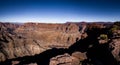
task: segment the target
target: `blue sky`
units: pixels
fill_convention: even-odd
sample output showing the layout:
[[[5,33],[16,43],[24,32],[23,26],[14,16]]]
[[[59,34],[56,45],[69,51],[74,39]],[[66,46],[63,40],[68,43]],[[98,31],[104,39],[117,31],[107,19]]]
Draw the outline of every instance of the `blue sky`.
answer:
[[[17,22],[21,23],[28,22],[34,22],[51,23],[64,23],[68,21],[77,22],[83,21],[92,22],[97,22],[102,21],[106,22],[111,21],[111,22],[118,21],[120,20],[120,0],[0,0],[0,21],[3,22]]]

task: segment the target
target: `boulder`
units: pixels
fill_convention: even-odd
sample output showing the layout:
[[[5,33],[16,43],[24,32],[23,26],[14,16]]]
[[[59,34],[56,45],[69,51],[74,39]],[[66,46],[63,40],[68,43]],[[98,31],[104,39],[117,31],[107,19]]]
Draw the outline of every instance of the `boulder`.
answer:
[[[70,55],[66,53],[67,54],[59,55],[50,59],[50,64],[48,65],[79,65],[80,62],[78,61],[80,60],[75,57],[71,56]]]

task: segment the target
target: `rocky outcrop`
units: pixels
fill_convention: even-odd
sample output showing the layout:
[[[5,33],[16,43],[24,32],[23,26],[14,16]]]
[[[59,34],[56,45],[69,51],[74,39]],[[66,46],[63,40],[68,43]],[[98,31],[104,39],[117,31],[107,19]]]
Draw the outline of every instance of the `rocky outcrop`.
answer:
[[[50,61],[49,65],[82,65],[82,62],[87,59],[86,54],[87,53],[75,52],[71,55],[70,55],[66,53],[62,55],[59,55],[50,59]]]
[[[19,24],[9,23],[1,23],[0,21],[0,32],[4,32],[3,31],[5,32],[6,31],[10,33],[11,35],[15,29],[19,27]]]
[[[48,65],[79,65],[80,64],[79,59],[78,59],[75,57],[71,56],[68,54],[62,54],[64,55],[59,55],[50,59],[50,64]]]
[[[78,59],[80,60],[78,61],[85,61],[83,60],[87,59],[86,53],[85,52],[83,53],[76,51],[78,52],[74,52],[73,51],[72,56],[77,58]]]
[[[79,31],[79,27],[75,24],[50,24],[34,23],[27,23],[17,27],[14,27],[14,25],[10,25],[10,26],[12,30],[10,30],[10,33],[8,29],[7,31],[5,30],[9,28],[9,26],[7,27],[7,25],[4,23],[5,24],[1,23],[4,24],[2,25],[0,32],[1,36],[0,34],[0,61],[5,61],[7,59],[11,59],[19,57],[28,56],[32,56],[36,54],[39,54],[49,49],[56,48],[67,48],[76,42],[76,41],[81,39],[81,33]],[[6,25],[6,26],[3,26],[4,25]],[[10,34],[13,33],[15,34]]]
[[[109,46],[111,50],[111,52],[116,60],[120,62],[120,38],[118,39],[113,39],[109,44]]]

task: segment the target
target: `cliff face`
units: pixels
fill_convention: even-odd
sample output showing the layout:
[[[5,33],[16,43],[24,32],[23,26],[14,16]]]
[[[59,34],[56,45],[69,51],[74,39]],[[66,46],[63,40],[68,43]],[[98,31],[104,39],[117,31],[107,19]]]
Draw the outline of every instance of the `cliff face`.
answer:
[[[116,39],[111,40],[110,44],[109,42],[109,47],[111,48],[111,52],[116,60],[119,62],[120,60],[120,38]]]
[[[0,36],[0,61],[5,61],[7,59],[11,59],[19,57],[27,56],[31,56],[33,55],[43,53],[41,52],[45,51],[49,49],[56,48],[60,49],[58,48],[67,48],[77,41],[81,39],[81,33],[79,31],[79,27],[75,24],[48,24],[32,23],[26,23],[20,26],[9,24],[3,23],[5,24],[1,23]],[[7,29],[11,28],[10,29],[10,30]],[[15,34],[10,34],[13,33]]]
[[[111,26],[112,24],[106,26],[106,24],[90,23],[75,23],[55,24],[35,23],[26,23],[22,25],[13,24],[7,23],[0,23],[0,65],[44,65],[119,65],[120,63],[120,38],[119,29],[120,31],[119,25],[117,26]]]
[[[15,30],[16,33],[18,33],[18,35],[25,38],[29,38],[34,40],[35,42],[46,45],[50,47],[60,47],[64,48],[62,47],[67,47],[73,43],[77,40],[79,40],[81,36],[80,36],[81,34],[79,32],[79,27],[74,24],[67,24],[69,25],[61,24],[36,24],[28,23],[24,25]]]

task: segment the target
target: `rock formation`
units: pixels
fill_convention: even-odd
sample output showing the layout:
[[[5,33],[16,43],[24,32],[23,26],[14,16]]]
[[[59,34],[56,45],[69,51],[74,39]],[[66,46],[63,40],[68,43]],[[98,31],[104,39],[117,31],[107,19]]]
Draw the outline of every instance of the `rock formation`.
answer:
[[[118,24],[119,24],[119,22],[115,24],[115,25],[111,23],[112,24],[102,23],[103,22],[97,23],[75,23],[67,22],[69,23],[61,24],[54,24],[36,23],[32,23],[18,24],[4,23],[0,23],[0,65],[120,65],[120,39],[119,32],[120,28]]]
[[[59,55],[50,59],[50,64],[48,65],[79,65],[80,62],[78,61],[80,60],[75,57],[71,56],[68,54],[62,54],[64,55]]]
[[[75,24],[50,24],[34,23],[26,23],[18,27],[14,27],[14,25],[9,24],[9,25],[5,23],[0,23],[2,24],[1,27],[2,25],[0,32],[1,33],[0,38],[0,61],[5,61],[7,59],[11,59],[19,57],[28,56],[29,56],[42,53],[44,51],[49,50],[47,49],[58,48],[67,48],[77,41],[78,39],[79,41],[81,37],[81,33],[79,31],[79,27]],[[9,31],[15,34],[10,34],[8,29],[7,31],[5,30],[9,28],[12,28],[13,30]]]
[[[113,39],[110,43],[109,45],[112,51],[111,51],[114,57],[114,59],[115,57],[117,61],[120,61],[120,39]]]

